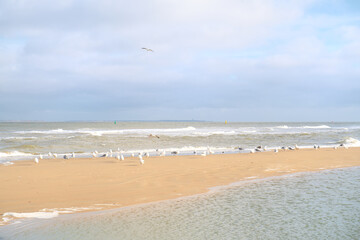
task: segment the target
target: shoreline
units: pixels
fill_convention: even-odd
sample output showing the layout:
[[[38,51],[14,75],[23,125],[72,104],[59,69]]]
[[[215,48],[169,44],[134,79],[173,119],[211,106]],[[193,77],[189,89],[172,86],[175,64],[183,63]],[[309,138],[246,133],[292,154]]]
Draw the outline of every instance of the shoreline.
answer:
[[[293,151],[265,152],[252,154],[246,153],[209,155],[204,157],[198,155],[192,156],[144,157],[145,163],[142,167],[137,158],[126,158],[124,162],[113,158],[65,159],[43,159],[38,165],[31,161],[18,161],[10,166],[0,166],[0,188],[2,193],[0,197],[0,215],[11,212],[20,213],[36,213],[45,208],[62,213],[71,213],[89,211],[95,211],[132,206],[141,204],[161,201],[210,192],[212,188],[230,185],[232,183],[302,172],[310,172],[330,169],[360,166],[360,148],[355,147],[347,149],[302,149]]]

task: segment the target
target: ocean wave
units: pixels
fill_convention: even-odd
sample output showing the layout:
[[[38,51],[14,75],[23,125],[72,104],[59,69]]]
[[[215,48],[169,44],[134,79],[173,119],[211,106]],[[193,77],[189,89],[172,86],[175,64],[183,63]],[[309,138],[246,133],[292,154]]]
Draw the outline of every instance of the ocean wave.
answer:
[[[105,130],[85,129],[67,130],[61,129],[46,130],[42,131],[37,130],[25,131],[17,131],[14,133],[21,134],[87,134],[95,136],[101,136],[105,134],[115,135],[116,134],[155,134],[166,133],[183,132],[187,132],[196,130],[196,128],[191,126],[187,126],[189,127],[181,128],[173,128],[165,129],[167,128],[161,129],[124,129],[112,130],[114,129],[109,130]]]
[[[5,157],[20,156],[31,156],[32,154],[21,152],[17,151],[13,151],[11,152],[0,152],[0,157]]]
[[[346,144],[348,146],[356,147],[360,147],[360,141],[358,139],[350,137],[348,137],[338,142],[340,144]]]
[[[285,129],[327,129],[332,127],[326,125],[310,126],[292,126],[290,127],[286,125],[280,125],[282,126],[277,126],[274,128]]]
[[[304,126],[300,128],[311,129],[323,129],[332,128],[330,126],[324,125],[321,125],[317,126]]]

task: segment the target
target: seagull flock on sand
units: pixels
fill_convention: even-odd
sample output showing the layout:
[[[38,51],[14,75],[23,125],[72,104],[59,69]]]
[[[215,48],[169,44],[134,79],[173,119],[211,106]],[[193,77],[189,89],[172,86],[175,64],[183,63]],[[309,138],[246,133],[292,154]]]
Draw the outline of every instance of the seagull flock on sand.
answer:
[[[95,150],[91,154],[93,158],[102,157],[106,158],[107,157],[112,157],[116,154],[115,158],[120,161],[125,161],[124,152],[119,149],[119,147],[117,152],[115,152],[111,149],[105,153],[99,154],[99,152]],[[260,145],[255,148],[249,150],[249,153],[265,152],[270,150],[265,146]],[[296,143],[294,146],[290,146],[278,148],[274,148],[273,151],[276,153],[278,153],[280,149],[285,151],[286,150],[296,150],[300,149]],[[140,165],[143,165],[145,162],[143,157],[150,157],[150,152],[139,152],[138,155]],[[211,154],[216,154],[209,146],[207,149],[198,155],[205,157]],[[156,154],[153,156],[162,156],[160,157],[166,156],[166,151],[162,150],[156,149]],[[77,157],[74,152],[70,154],[63,154],[63,159],[68,159]],[[47,154],[48,158],[58,158],[58,154],[50,152]],[[37,156],[34,160],[35,163],[38,164],[40,160],[44,158],[44,157],[41,153],[38,158]],[[339,146],[334,146],[333,149],[337,149],[341,147],[348,149],[348,146],[344,144],[340,144]],[[175,150],[177,151],[170,151],[170,155],[179,155],[181,151]],[[316,150],[320,149],[320,146],[315,144],[313,147]],[[131,151],[130,156],[135,158],[135,153]],[[242,151],[246,149],[239,147],[235,149]],[[193,155],[197,155],[197,151],[193,151]]]

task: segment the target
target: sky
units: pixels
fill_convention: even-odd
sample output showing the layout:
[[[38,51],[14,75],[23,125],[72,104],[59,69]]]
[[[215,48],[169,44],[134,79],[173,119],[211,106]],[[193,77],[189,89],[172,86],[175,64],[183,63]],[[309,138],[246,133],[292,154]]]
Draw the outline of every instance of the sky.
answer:
[[[37,0],[0,0],[0,121],[53,121],[152,120],[259,121],[360,121],[360,1],[354,0],[193,0],[103,1],[67,0],[59,1]],[[153,52],[142,50],[149,47]]]

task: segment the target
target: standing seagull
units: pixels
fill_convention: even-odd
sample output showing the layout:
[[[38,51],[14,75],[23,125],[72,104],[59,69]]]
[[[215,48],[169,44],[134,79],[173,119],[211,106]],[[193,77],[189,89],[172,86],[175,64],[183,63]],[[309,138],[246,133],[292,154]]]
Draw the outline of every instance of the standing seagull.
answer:
[[[147,51],[150,52],[155,52],[151,49],[143,47],[142,49]]]
[[[139,161],[142,166],[144,163],[144,161],[141,155],[139,155]]]
[[[39,159],[37,158],[35,158],[34,161],[37,165],[39,163]]]

